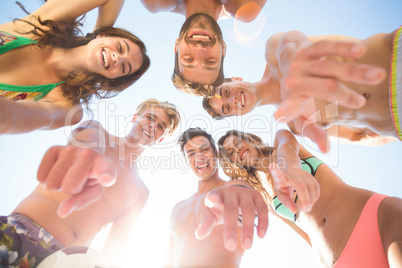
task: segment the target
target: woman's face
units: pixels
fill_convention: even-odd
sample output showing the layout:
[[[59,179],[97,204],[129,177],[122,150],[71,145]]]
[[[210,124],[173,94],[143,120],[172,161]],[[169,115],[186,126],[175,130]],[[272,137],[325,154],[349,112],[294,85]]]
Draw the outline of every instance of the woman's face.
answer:
[[[257,149],[250,143],[244,139],[237,135],[229,135],[223,143],[223,147],[226,151],[231,161],[244,167],[256,166],[259,160],[259,153]]]
[[[111,79],[128,75],[134,73],[141,67],[143,60],[142,54],[139,46],[133,42],[126,38],[114,37],[98,37],[96,39],[92,40],[88,43],[88,71],[99,74]]]
[[[246,114],[250,112],[258,105],[259,99],[256,88],[249,83],[241,81],[224,82],[221,86],[216,88],[216,94],[210,98],[209,103],[214,110],[217,115],[221,116],[238,115],[242,115]]]

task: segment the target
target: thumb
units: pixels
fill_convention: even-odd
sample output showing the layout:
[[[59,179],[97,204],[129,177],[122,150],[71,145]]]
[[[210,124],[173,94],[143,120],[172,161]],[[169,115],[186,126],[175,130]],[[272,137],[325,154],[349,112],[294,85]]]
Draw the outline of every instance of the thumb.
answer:
[[[211,212],[210,208],[205,208],[202,215],[201,221],[195,232],[195,235],[197,239],[203,239],[207,237],[211,232],[214,227],[216,222],[216,218],[214,214]]]
[[[309,138],[319,146],[320,151],[324,153],[328,153],[330,149],[330,145],[328,136],[326,131],[325,131],[319,126],[315,123],[312,123],[307,126],[303,128],[302,136],[305,136]]]
[[[95,162],[89,174],[89,178],[97,178],[100,185],[104,186],[105,187],[109,187],[113,185],[116,181],[117,175],[117,170],[115,164],[107,159],[103,158],[101,158],[96,161]]]

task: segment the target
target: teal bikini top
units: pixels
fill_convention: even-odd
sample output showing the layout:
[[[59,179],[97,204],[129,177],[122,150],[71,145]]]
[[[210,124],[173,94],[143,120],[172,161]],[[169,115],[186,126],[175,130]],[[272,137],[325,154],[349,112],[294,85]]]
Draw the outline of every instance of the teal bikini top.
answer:
[[[35,101],[37,101],[43,97],[56,87],[64,82],[50,84],[29,86],[20,86],[4,84],[0,83],[0,96],[8,99],[16,101],[16,100],[29,99]],[[0,31],[0,55],[9,51],[26,45],[30,45],[37,42],[33,40],[28,38],[13,35],[4,31]]]
[[[273,199],[273,203],[274,207],[276,213],[281,216],[294,222],[295,222],[297,218],[297,214],[295,214],[283,205],[281,201],[280,202],[278,198],[276,195]],[[305,159],[301,159],[301,168],[309,173],[315,177],[316,171],[321,164],[325,164],[322,161],[315,157],[310,157]],[[295,204],[297,202],[298,196],[296,193],[294,200]]]

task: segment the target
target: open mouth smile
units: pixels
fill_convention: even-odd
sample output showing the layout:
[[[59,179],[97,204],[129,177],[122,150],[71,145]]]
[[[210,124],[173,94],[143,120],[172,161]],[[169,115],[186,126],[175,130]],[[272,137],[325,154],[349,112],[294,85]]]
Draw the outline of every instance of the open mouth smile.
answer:
[[[249,149],[247,149],[241,153],[240,158],[242,162],[249,153]]]
[[[107,51],[106,53],[105,49],[102,49],[101,53],[102,57],[103,66],[106,70],[107,69],[110,67],[110,62],[108,58]]]
[[[196,30],[198,31],[194,31],[189,37],[191,39],[197,41],[210,41],[212,40],[209,34],[205,31],[204,31]]]
[[[147,131],[143,130],[143,133],[149,138],[153,138],[153,136],[149,133]]]
[[[208,167],[209,165],[210,164],[206,163],[202,165],[196,165],[196,168],[199,169],[203,169]]]
[[[246,97],[243,91],[241,91],[240,96],[241,104],[242,108],[244,108],[246,104]]]

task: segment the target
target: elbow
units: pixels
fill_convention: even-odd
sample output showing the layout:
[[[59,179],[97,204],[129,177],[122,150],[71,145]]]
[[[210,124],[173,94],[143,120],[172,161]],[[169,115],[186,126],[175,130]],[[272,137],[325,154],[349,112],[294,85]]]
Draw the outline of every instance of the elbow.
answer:
[[[142,5],[150,12],[153,13],[157,13],[159,10],[159,3],[158,3],[155,1],[151,1],[141,0]]]
[[[81,106],[80,105],[76,105],[78,106],[75,106],[71,109],[68,112],[66,116],[64,121],[63,126],[69,126],[77,124],[82,120],[83,116],[83,111]]]

